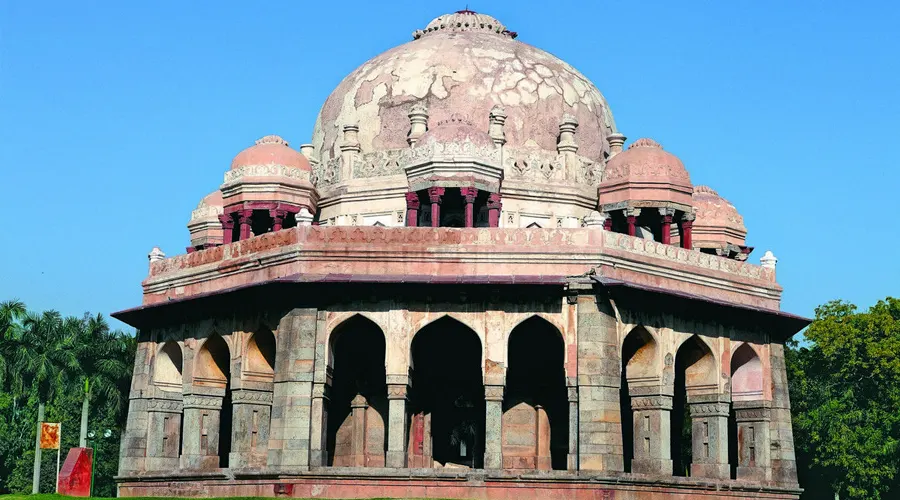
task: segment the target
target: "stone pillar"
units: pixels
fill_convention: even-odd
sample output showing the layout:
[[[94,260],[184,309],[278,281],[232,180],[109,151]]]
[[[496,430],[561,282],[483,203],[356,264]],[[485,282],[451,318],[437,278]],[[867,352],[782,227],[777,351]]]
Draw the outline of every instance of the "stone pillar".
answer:
[[[287,215],[287,211],[279,209],[274,209],[269,211],[271,216],[273,220],[272,231],[275,232],[282,230],[284,220]]]
[[[617,133],[613,133],[606,137],[609,144],[610,150],[610,158],[621,152],[622,152],[624,143],[626,138],[623,134]]]
[[[671,226],[675,210],[670,208],[660,208],[659,211],[661,218],[661,243],[668,245],[671,244]]]
[[[612,231],[612,226],[613,222],[612,218],[610,214],[607,214],[607,218],[604,221],[603,226],[604,230],[608,231]]]
[[[406,431],[407,419],[406,405],[407,401],[408,385],[408,377],[400,376],[407,380],[399,383],[388,383],[389,416],[388,421],[388,447],[386,457],[386,466],[394,468],[407,468],[407,435]]]
[[[696,215],[687,213],[682,216],[681,228],[682,226],[682,236],[681,238],[682,248],[688,249],[692,249],[692,225]]]
[[[569,426],[567,461],[567,470],[572,471],[578,470],[578,438],[579,434],[578,429],[578,386],[568,386],[567,388],[569,407]]]
[[[220,419],[222,408],[222,396],[201,394],[185,394],[183,398],[184,413],[183,422],[183,436],[181,462],[181,468],[191,470],[216,470],[219,466],[219,441]],[[221,388],[218,392],[224,392]]]
[[[427,130],[428,111],[426,105],[420,102],[412,105],[408,114],[408,117],[410,121],[410,129],[408,133],[407,141],[410,147],[414,147],[419,139]]]
[[[229,213],[230,214],[222,214],[218,216],[219,219],[222,224],[223,232],[223,244],[230,244],[233,240],[233,236],[234,220],[233,215]]]
[[[266,463],[270,426],[271,411],[273,396],[271,391],[261,391],[245,389],[232,391],[233,420],[232,427],[232,449],[229,455],[229,467],[233,469],[247,467],[264,467]]]
[[[624,471],[620,403],[620,364],[616,318],[609,302],[604,299],[598,299],[592,285],[570,282],[569,293],[576,293],[577,321],[578,411],[578,462],[579,470],[606,471]]]
[[[488,196],[487,203],[489,223],[489,227],[499,227],[500,214],[502,205],[501,197],[501,193],[490,193]]]
[[[351,401],[351,421],[352,425],[351,440],[351,455],[350,462],[352,467],[364,467],[367,465],[366,454],[366,412],[369,406],[365,397],[359,394]]]
[[[237,212],[239,219],[240,227],[239,240],[244,240],[248,239],[253,236],[252,231],[252,218],[253,210],[241,210]]]
[[[728,419],[730,411],[730,403],[718,401],[697,401],[688,394],[688,402],[692,423],[692,453],[691,476],[716,479],[730,479],[730,469],[728,461]]]
[[[736,479],[739,480],[766,483],[772,480],[772,472],[770,456],[771,447],[770,430],[771,412],[770,401],[755,400],[753,401],[737,401],[733,402],[737,431],[738,461]]]
[[[327,449],[328,409],[330,401],[330,385],[318,382],[313,385],[311,409],[310,454],[310,466],[315,467],[324,466],[328,464]]]
[[[295,214],[295,220],[298,226],[311,226],[315,217],[308,208],[304,206]]]
[[[427,190],[431,206],[431,227],[440,227],[440,206],[442,197],[445,192],[445,188],[441,187],[432,187]]]
[[[358,140],[358,136],[359,126],[355,124],[348,124],[343,126],[343,138],[340,145],[341,155],[341,181],[345,181],[352,178],[352,168],[357,155],[361,150],[360,144]]]
[[[468,188],[461,188],[461,193],[464,199],[465,207],[465,227],[469,228],[474,227],[474,202],[478,194],[478,188],[470,187]]]
[[[147,400],[148,422],[146,471],[165,471],[170,472],[179,468],[179,457],[181,450],[181,426],[183,406],[178,393],[178,399],[160,399],[156,398]]]
[[[626,219],[628,226],[628,236],[636,236],[636,224],[637,218],[641,213],[641,209],[637,208],[631,208],[625,210]]]
[[[406,215],[406,226],[411,227],[416,227],[418,224],[418,213],[420,206],[420,200],[417,192],[408,192],[406,195],[406,204],[407,208]]]
[[[485,405],[486,409],[485,432],[485,446],[484,469],[502,469],[503,465],[502,456],[502,426],[504,385],[485,385]]]
[[[770,425],[772,480],[777,484],[784,486],[794,486],[798,483],[790,410],[789,391],[784,356],[784,348],[782,344],[772,343],[770,347],[770,359],[772,386],[771,420]]]
[[[552,470],[552,465],[550,435],[550,425],[548,416],[545,408],[541,405],[536,405],[535,410],[536,414],[535,439],[536,446],[535,451],[535,466],[536,470]]]
[[[138,331],[137,338],[141,340],[137,346],[129,396],[126,426],[121,437],[120,450],[119,475],[127,475],[145,470],[149,429],[149,408],[150,402],[144,395],[150,384],[150,370],[156,345],[155,343],[146,341],[147,336]]]
[[[631,466],[632,472],[637,473],[671,476],[673,472],[673,462],[671,458],[671,413],[673,406],[673,399],[671,394],[663,394],[661,390],[657,389],[655,394],[647,394],[645,388],[637,387],[638,391],[630,390],[633,419],[633,457]]]
[[[316,341],[317,325],[317,312],[315,308],[298,308],[291,311],[280,320],[276,336],[278,347],[276,354],[272,413],[267,461],[268,468],[288,471],[295,470],[305,470],[309,467],[313,376],[317,349]]]

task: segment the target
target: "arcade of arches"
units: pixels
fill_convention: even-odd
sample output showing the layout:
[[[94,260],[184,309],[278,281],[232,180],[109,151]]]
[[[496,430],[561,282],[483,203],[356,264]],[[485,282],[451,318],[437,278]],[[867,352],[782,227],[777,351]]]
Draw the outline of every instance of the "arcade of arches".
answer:
[[[567,317],[576,307],[574,302],[558,314],[513,313],[425,314],[400,334],[389,313],[322,313],[309,337],[292,335],[284,323],[225,334],[214,331],[191,338],[158,340],[141,345],[153,346],[147,403],[147,442],[145,470],[199,470],[260,468],[292,456],[291,441],[307,433],[305,457],[311,467],[475,468],[517,470],[618,470],[635,473],[771,482],[778,464],[771,458],[772,361],[767,343],[732,340],[731,336],[622,322],[615,324],[616,345],[604,345],[583,332],[592,324],[577,314]],[[309,363],[311,378],[292,376],[289,371]],[[614,389],[615,399],[600,397]]]

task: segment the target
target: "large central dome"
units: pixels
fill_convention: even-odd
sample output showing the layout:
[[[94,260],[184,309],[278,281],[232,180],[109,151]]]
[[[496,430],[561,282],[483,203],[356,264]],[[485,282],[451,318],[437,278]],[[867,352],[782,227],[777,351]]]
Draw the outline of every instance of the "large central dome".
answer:
[[[494,18],[466,10],[436,18],[425,29],[414,32],[414,40],[371,59],[345,78],[327,99],[316,122],[313,138],[316,153],[326,160],[340,155],[341,130],[344,125],[359,125],[359,145],[362,152],[407,148],[410,108],[415,102],[427,105],[430,124],[464,121],[481,130],[488,131],[490,110],[501,104],[508,116],[505,126],[507,146],[556,151],[560,120],[565,114],[573,116],[578,122],[577,138],[579,155],[601,161],[609,148],[605,138],[617,130],[606,100],[591,82],[571,66],[551,54],[516,40],[516,35]]]

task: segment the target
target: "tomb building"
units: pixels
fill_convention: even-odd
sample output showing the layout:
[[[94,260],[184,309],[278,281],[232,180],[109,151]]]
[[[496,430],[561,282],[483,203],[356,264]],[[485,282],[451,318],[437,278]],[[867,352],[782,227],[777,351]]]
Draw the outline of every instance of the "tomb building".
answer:
[[[655,140],[643,138],[626,143],[601,92],[568,63],[518,40],[517,34],[493,17],[467,10],[438,17],[412,35],[413,40],[369,60],[344,79],[322,105],[310,143],[295,145],[277,135],[265,135],[235,156],[218,190],[203,197],[189,219],[186,253],[167,257],[158,247],[152,251],[141,305],[113,315],[138,329],[138,345],[118,477],[120,496],[237,496],[574,499],[799,498],[783,343],[809,322],[781,310],[775,257],[767,251],[759,266],[750,262],[746,227],[737,209],[710,187],[695,186],[682,160]]]

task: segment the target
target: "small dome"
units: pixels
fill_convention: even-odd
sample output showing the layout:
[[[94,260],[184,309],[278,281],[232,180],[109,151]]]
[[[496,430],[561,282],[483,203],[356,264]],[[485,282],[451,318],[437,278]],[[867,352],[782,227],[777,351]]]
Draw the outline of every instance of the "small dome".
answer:
[[[445,122],[439,123],[434,127],[430,129],[418,139],[417,145],[424,145],[433,142],[445,143],[450,142],[462,143],[468,140],[478,146],[491,146],[494,144],[492,139],[488,133],[475,127],[474,125],[466,121],[457,119],[450,119]]]
[[[311,171],[311,167],[306,157],[298,151],[290,148],[288,142],[276,135],[268,135],[257,140],[254,145],[240,152],[234,159],[231,166],[231,170],[252,165],[279,165],[292,168],[296,168],[306,171]]]
[[[696,186],[693,190],[693,202],[695,209],[696,218],[693,225],[693,244],[695,248],[724,248],[729,244],[741,247],[745,245],[747,231],[742,217],[734,205],[722,197],[714,190],[707,186]]]
[[[599,189],[601,204],[606,204],[627,201],[649,201],[670,202],[689,207],[692,202],[692,187],[689,174],[678,157],[664,150],[661,145],[652,139],[642,138],[633,142],[628,149],[615,155],[607,162]]]
[[[215,190],[203,198],[192,212],[187,227],[190,233],[191,247],[196,248],[205,248],[217,245],[222,244],[224,232],[218,217],[224,212],[223,205],[223,196],[221,190]]]

